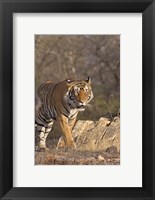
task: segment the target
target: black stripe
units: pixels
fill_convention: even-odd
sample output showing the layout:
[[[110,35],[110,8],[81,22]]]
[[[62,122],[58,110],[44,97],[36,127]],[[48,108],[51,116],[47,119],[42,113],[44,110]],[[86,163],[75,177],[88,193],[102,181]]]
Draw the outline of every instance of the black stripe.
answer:
[[[48,108],[48,113],[53,120],[53,108]]]
[[[45,125],[39,124],[35,119],[35,124],[42,126],[43,126]]]
[[[40,130],[37,132],[41,133],[39,132],[44,132],[45,134],[45,131]]]
[[[37,125],[45,127],[44,125],[39,123],[35,121],[35,122]]]
[[[39,119],[43,122],[45,122],[45,120],[41,117],[43,116],[39,115],[38,118]]]
[[[75,85],[75,86],[80,87],[85,87],[87,85],[83,83],[78,83],[76,84]]]
[[[64,104],[64,103],[61,99],[61,102],[67,112],[70,113],[69,111]]]
[[[48,125],[46,126],[36,122],[36,124],[42,127],[47,128],[51,128],[52,130],[52,127],[48,127]],[[44,132],[45,134],[45,131],[40,130],[40,131],[37,132]]]
[[[78,111],[70,117],[68,118],[72,120],[72,119],[75,119],[77,116]],[[75,115],[76,115],[76,116]],[[75,116],[75,117],[74,116]]]
[[[68,116],[66,114],[62,113],[62,114],[68,118]]]
[[[42,112],[41,112],[38,117],[40,120],[46,123],[48,123],[46,121],[46,117],[44,116]]]
[[[54,117],[50,117],[54,120],[56,120],[56,118]],[[51,120],[51,122],[52,122],[52,121]],[[49,122],[48,121],[48,123],[49,123]]]

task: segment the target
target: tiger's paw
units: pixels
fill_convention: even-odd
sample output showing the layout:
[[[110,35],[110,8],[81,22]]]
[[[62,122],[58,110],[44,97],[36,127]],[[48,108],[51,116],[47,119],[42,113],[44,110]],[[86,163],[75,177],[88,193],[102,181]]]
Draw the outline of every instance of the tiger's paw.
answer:
[[[59,140],[60,141],[58,141],[56,149],[64,149],[65,147],[65,143],[63,138],[61,136]]]
[[[70,149],[74,150],[73,149],[75,150],[76,149],[76,145],[73,141],[73,140],[67,142],[69,143],[65,144],[65,142],[63,138],[61,137],[59,140],[56,148],[58,149],[67,150],[72,150]]]
[[[76,150],[77,148],[76,143],[72,142],[74,143],[69,144],[66,146],[66,150]]]
[[[35,150],[38,152],[44,152],[49,151],[49,148],[45,147],[41,147],[37,146]]]

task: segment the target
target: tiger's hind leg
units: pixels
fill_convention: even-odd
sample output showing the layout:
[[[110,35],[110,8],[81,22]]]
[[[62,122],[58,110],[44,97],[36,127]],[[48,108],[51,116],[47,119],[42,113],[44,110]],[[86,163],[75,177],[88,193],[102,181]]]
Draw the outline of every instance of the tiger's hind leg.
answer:
[[[37,143],[36,150],[38,151],[42,151],[46,150],[46,139],[47,137],[45,133],[45,127],[43,126],[37,125]]]
[[[52,128],[53,122],[49,124],[46,126],[46,127],[38,125],[37,128],[38,140],[38,144],[36,150],[39,151],[44,151],[48,150],[47,146],[46,145],[46,141],[47,137],[49,134]]]

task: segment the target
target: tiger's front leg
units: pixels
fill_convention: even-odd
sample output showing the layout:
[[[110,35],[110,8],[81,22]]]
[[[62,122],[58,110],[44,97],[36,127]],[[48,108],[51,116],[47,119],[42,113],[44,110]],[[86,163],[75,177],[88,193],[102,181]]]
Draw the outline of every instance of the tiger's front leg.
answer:
[[[57,149],[65,147],[65,141],[64,136],[65,135],[61,136],[59,140],[57,145]],[[69,122],[68,124],[72,135],[72,131],[75,125],[76,121],[76,117],[72,119],[69,119],[68,123]],[[76,144],[74,143],[73,147],[74,145],[74,148],[76,148]],[[73,135],[72,136],[73,138]]]
[[[61,133],[62,131],[63,137],[60,138],[60,141],[59,141],[57,146],[58,148],[61,147],[62,144],[64,144],[69,148],[74,148],[75,150],[76,146],[73,139],[72,134],[72,129],[69,125],[68,120],[68,118],[63,115],[60,115],[62,116],[58,119],[60,120],[57,120]]]

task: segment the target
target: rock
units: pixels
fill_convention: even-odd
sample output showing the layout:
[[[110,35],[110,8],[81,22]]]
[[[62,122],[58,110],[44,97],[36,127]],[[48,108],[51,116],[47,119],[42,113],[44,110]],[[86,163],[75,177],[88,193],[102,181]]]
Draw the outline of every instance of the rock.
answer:
[[[99,155],[98,158],[99,161],[104,161],[105,160],[103,156]]]
[[[74,135],[76,135],[76,144],[78,149],[83,150],[106,150],[108,147],[115,146],[116,149],[119,153],[120,149],[120,121],[119,117],[114,118],[114,120],[113,121],[109,121],[107,118],[101,117],[98,122],[88,121],[81,121],[83,120],[78,121],[73,131]]]
[[[109,147],[106,149],[106,152],[111,153],[118,153],[116,146],[113,145]]]
[[[102,117],[101,117],[98,122],[97,125],[98,126],[107,126],[112,122],[106,118]]]
[[[85,121],[79,120],[76,124],[73,130],[73,136],[76,137],[82,134],[82,133],[87,131],[94,127],[95,123],[94,121],[88,120]]]

